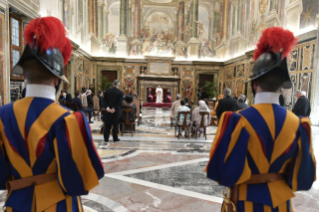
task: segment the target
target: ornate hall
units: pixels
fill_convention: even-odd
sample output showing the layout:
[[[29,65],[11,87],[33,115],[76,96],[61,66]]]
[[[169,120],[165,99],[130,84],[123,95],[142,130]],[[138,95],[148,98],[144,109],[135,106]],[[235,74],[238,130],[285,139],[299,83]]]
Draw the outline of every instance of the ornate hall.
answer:
[[[225,114],[220,117],[218,113],[218,103],[229,95],[235,102],[236,112],[240,103],[249,107],[258,102],[255,94],[258,84],[250,81],[256,62],[255,54],[258,42],[267,28],[276,27],[292,32],[296,40],[288,56],[284,59],[286,63],[292,85],[290,88],[282,87],[277,92],[281,106],[290,114],[295,114],[298,98],[304,98],[309,104],[309,114],[302,117],[309,117],[311,126],[306,128],[302,118],[297,136],[309,138],[307,146],[315,164],[315,159],[319,157],[319,0],[0,0],[0,157],[9,153],[2,142],[7,127],[16,127],[16,132],[28,143],[28,127],[19,123],[5,125],[1,117],[5,116],[1,109],[24,99],[30,85],[23,74],[17,74],[12,71],[19,63],[27,42],[23,32],[33,19],[50,16],[60,19],[73,48],[70,59],[65,63],[62,74],[67,80],[59,80],[54,101],[70,112],[82,111],[86,131],[77,132],[91,139],[102,162],[104,177],[99,180],[99,185],[79,197],[85,212],[223,212],[223,202],[230,198],[224,192],[229,189],[222,185],[222,180],[212,180],[207,169],[215,152],[212,148],[226,140],[217,137],[225,134],[229,139],[223,160],[215,163],[226,163],[226,155],[230,157],[230,149],[241,145],[234,142],[239,124]],[[270,208],[284,198],[267,190],[270,204],[259,211],[244,195],[250,195],[248,188],[238,190],[239,202],[245,202],[246,212],[292,212],[319,212],[319,181],[314,181],[310,189],[289,189],[288,210]],[[259,116],[264,119],[263,124],[273,123],[266,135],[256,132],[256,138],[263,142],[261,137],[270,135],[274,144],[271,148],[275,153],[277,137],[282,137],[277,128],[281,123],[276,119],[284,114],[278,113],[271,118],[259,114],[251,118],[257,124]],[[117,87],[123,94],[119,106],[119,120],[111,127],[107,122],[113,119],[114,108],[105,106],[108,92]],[[20,211],[5,209],[8,193],[6,188],[2,188],[0,175],[0,212]],[[232,184],[245,182],[244,172],[254,157],[247,153],[242,176]],[[20,115],[25,110],[21,107],[14,117],[18,120],[32,115]],[[295,148],[292,144],[285,146],[284,154]],[[262,151],[267,155],[269,146],[261,144]],[[73,102],[76,97],[80,98],[81,109]],[[69,142],[71,134],[66,132],[69,147],[77,144]],[[255,189],[253,193],[258,200],[263,198]],[[46,113],[49,124],[54,113]],[[40,211],[33,206],[38,203],[33,199],[32,211]],[[293,137],[299,148],[303,148],[297,138]],[[226,124],[235,125],[230,133]],[[300,131],[305,126],[308,137]],[[111,134],[117,129],[118,139]],[[319,168],[314,166],[314,172],[319,174]],[[266,159],[274,161],[273,154]],[[272,183],[276,182],[264,181],[265,186]],[[309,177],[311,172],[301,174]],[[301,167],[301,158],[296,164]],[[246,144],[247,148],[252,148],[251,144]],[[225,173],[221,178],[229,178]],[[63,184],[58,180],[59,185],[63,188]],[[0,159],[0,171],[3,164]],[[84,170],[82,175],[91,170]],[[16,147],[15,152],[22,150]],[[219,167],[219,171],[227,169]],[[92,135],[85,135],[91,131]]]

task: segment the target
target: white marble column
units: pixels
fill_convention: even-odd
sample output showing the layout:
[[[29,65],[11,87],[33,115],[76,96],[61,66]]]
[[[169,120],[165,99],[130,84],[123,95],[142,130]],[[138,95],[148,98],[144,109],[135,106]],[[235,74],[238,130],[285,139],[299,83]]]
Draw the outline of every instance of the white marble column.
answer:
[[[105,19],[104,18],[104,14],[103,9],[104,11],[104,5],[103,1],[99,1],[98,4],[98,38],[101,43],[104,37],[104,23]]]
[[[286,21],[287,19],[287,28],[293,32],[293,33],[297,33],[299,31],[300,21],[300,17],[303,10],[302,5],[302,0],[290,0],[288,5],[286,8],[287,16]]]
[[[270,11],[268,16],[266,20],[266,24],[267,28],[274,26],[279,26],[280,24],[280,23],[277,12],[276,7],[277,4],[276,0],[271,0],[270,3]]]
[[[104,33],[105,35],[108,31],[108,20],[109,12],[105,7],[104,12]]]

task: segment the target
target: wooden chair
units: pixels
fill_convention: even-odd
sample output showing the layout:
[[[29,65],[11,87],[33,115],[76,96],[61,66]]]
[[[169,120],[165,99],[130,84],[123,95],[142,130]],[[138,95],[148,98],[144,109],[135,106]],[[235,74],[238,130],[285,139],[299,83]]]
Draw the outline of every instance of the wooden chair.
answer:
[[[212,116],[211,119],[211,124],[210,122],[211,126],[215,126],[216,125],[217,127],[218,123],[218,120],[216,115],[214,116]]]
[[[94,119],[95,121],[96,119],[96,115],[98,116],[98,120],[100,120],[101,112],[99,102],[99,98],[96,96],[93,97],[94,109],[93,113]]]
[[[207,141],[207,137],[206,130],[208,123],[209,125],[207,118],[209,116],[209,112],[206,112],[203,111],[199,112],[200,117],[201,115],[201,120],[200,125],[196,127],[196,126],[194,127],[195,133],[195,139],[197,139],[198,131],[202,128],[204,132],[205,141],[206,139]],[[207,121],[207,125],[204,124],[204,123],[205,117]],[[207,116],[207,117],[204,116],[208,115]]]
[[[125,126],[130,126],[131,128],[131,134],[133,137],[133,131],[135,131],[135,121],[131,122],[130,121],[129,117],[130,113],[133,113],[133,120],[136,120],[136,114],[134,109],[130,108],[123,108],[121,111],[121,118],[123,117],[123,113],[127,114],[126,115],[126,117],[124,123],[121,119],[122,131],[122,137],[124,134]]]
[[[191,121],[192,115],[191,111],[185,111],[183,112],[178,112],[178,116],[176,121],[175,130],[175,134],[176,136],[177,127],[179,128],[178,139],[179,139],[181,134],[181,130],[184,129],[187,131],[187,136],[189,140],[190,138],[190,134],[192,125]],[[178,123],[180,119],[180,118],[183,114],[184,115],[184,119],[182,124],[180,126]],[[189,117],[189,122],[187,125],[187,117]]]
[[[140,112],[140,101],[138,99],[134,98],[133,98],[133,104],[135,104],[136,108],[136,112],[137,122],[138,120],[137,125],[140,126],[138,125],[142,124],[142,118]]]

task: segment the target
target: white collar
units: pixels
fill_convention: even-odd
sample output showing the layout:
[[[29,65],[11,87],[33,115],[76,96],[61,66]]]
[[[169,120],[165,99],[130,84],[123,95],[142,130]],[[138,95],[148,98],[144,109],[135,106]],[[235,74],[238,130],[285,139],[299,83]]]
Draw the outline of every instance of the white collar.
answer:
[[[255,96],[255,103],[253,104],[275,104],[279,105],[279,98],[280,94],[279,93],[269,92],[260,92],[262,93],[257,93]]]
[[[33,84],[27,84],[26,89],[26,97],[35,97],[51,99],[55,101],[56,97],[56,89],[52,86],[45,85]]]

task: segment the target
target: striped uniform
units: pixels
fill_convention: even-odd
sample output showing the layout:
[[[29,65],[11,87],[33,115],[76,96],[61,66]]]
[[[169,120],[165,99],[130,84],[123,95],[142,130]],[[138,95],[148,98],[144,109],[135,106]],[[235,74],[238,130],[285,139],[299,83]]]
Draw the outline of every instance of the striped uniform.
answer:
[[[207,173],[207,177],[216,181],[221,185],[229,187],[233,187],[235,184],[239,184],[239,190],[237,208],[239,212],[291,212],[292,210],[290,199],[294,196],[294,191],[310,189],[315,179],[315,160],[313,152],[311,136],[311,124],[308,118],[299,118],[279,105],[273,104],[258,104],[237,113],[228,112],[223,114],[219,124],[218,130],[210,152],[210,160],[206,168]],[[242,184],[250,178],[252,174],[264,174],[266,173],[284,173],[286,179],[284,180],[261,184]],[[224,204],[221,211],[225,211]]]
[[[89,190],[98,185],[98,180],[104,176],[103,166],[95,148],[92,138],[90,128],[83,113],[70,111],[57,104],[55,101],[45,98],[27,97],[22,100],[0,107],[0,189],[6,190],[6,181],[15,179],[19,179],[36,175],[57,172],[57,180],[43,184],[12,191],[8,196],[6,200],[7,212],[25,211],[48,212],[54,211],[67,212],[83,211],[79,195],[87,194]]]

